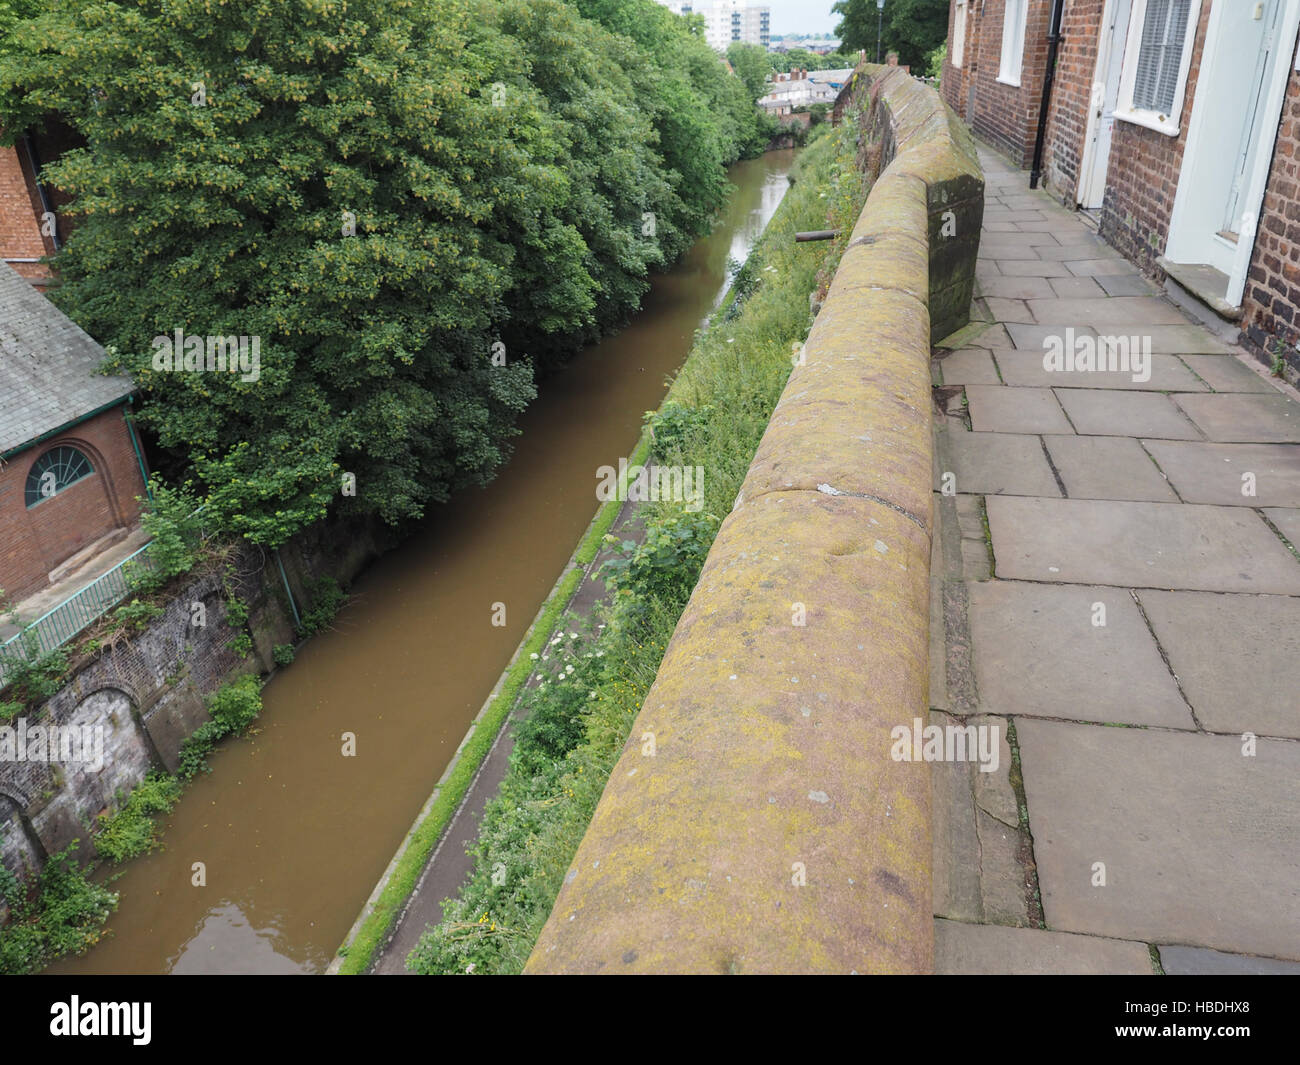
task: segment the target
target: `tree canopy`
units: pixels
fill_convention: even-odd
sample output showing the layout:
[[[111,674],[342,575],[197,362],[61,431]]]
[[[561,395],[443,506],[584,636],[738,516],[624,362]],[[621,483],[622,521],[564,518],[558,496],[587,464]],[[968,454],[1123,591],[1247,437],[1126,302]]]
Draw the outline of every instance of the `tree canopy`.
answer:
[[[879,15],[881,26],[881,61],[890,50],[898,54],[900,64],[912,67],[918,74],[925,71],[928,54],[946,39],[949,14],[949,0],[886,0],[883,11]],[[876,59],[878,12],[875,0],[837,0],[831,10],[843,16],[835,31],[842,40],[841,50],[847,52],[865,49],[869,60]]]
[[[725,165],[764,146],[749,90],[684,22],[649,0],[185,0],[0,2],[13,24],[0,58],[0,125],[11,138],[55,115],[87,140],[44,168],[42,179],[69,194],[76,224],[58,260],[57,302],[111,352],[110,368],[131,373],[144,393],[141,420],[202,485],[212,514],[257,542],[277,545],[334,504],[399,524],[464,484],[485,482],[506,458],[516,418],[535,394],[536,376],[625,319],[639,304],[650,271],[673,261],[708,224],[728,192]],[[260,339],[257,374],[158,369],[155,339],[184,336]],[[355,496],[340,491],[347,473],[355,476]]]
[[[800,49],[791,49],[784,53],[771,53],[770,58],[774,69],[781,72],[787,72],[793,69],[802,69],[810,71],[849,68],[855,67],[858,60],[857,53],[845,51],[823,54]],[[874,60],[874,37],[872,47],[867,58]]]
[[[767,79],[774,69],[768,51],[760,46],[741,42],[732,42],[727,49],[727,58],[737,76],[741,78],[751,98],[755,101],[767,92]]]

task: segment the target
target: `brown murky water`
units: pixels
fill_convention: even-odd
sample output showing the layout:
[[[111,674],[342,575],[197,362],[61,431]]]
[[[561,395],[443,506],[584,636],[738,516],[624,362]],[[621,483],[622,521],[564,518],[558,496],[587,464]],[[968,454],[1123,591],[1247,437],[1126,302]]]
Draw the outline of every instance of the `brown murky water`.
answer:
[[[780,150],[732,168],[735,195],[710,236],[700,241],[676,270],[657,279],[635,321],[621,333],[584,351],[548,385],[524,418],[513,461],[488,488],[464,493],[430,514],[421,531],[363,573],[333,628],[302,647],[296,662],[268,683],[256,732],[221,749],[167,821],[161,850],[129,864],[114,886],[121,891],[121,906],[108,922],[109,936],[87,955],[59,963],[50,971],[75,973],[318,973],[325,969],[597,510],[596,469],[629,454],[638,437],[643,413],[661,403],[668,376],[682,364],[696,330],[725,293],[727,258],[742,260],[783,197],[794,152]],[[356,757],[341,757],[341,733],[356,733]],[[206,887],[190,886],[194,862],[206,863]],[[507,626],[491,625],[496,602],[505,603]]]

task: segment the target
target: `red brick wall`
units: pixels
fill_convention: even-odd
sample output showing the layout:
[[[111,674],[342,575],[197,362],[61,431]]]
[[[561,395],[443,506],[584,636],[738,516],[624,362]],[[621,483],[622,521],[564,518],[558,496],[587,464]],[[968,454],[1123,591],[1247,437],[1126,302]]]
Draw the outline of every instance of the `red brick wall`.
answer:
[[[1206,34],[1211,4],[1202,2],[1181,114],[1179,134],[1175,137],[1119,120],[1115,123],[1100,229],[1102,236],[1145,272],[1161,278],[1163,274],[1154,261],[1165,249]]]
[[[962,118],[969,120],[967,110],[972,77],[978,67],[980,18],[979,13],[980,0],[971,0],[967,5],[965,45],[962,66],[956,68],[951,62],[954,52],[954,38],[956,3],[950,3],[946,56],[941,73],[940,93],[943,99]]]
[[[1291,71],[1277,131],[1277,139],[1261,211],[1261,217],[1243,298],[1242,329],[1246,343],[1271,362],[1279,343],[1285,347],[1287,360],[1294,369],[1300,370],[1300,359],[1295,348],[1300,341],[1300,74]]]
[[[1076,205],[1080,164],[1085,142],[1097,56],[1098,39],[1105,0],[1066,0],[1063,11],[1055,77],[1046,133],[1043,166],[1044,185],[1063,202],[1071,206]]]
[[[46,587],[50,570],[115,528],[132,526],[140,515],[135,497],[145,494],[140,469],[124,418],[124,406],[116,407],[74,427],[64,434],[12,456],[0,464],[0,587],[15,601]],[[89,458],[96,472],[29,510],[25,501],[26,479],[33,463],[47,450],[61,444],[75,446]]]
[[[1006,0],[985,0],[981,10],[977,65],[970,75],[976,85],[973,105],[965,116],[978,136],[1007,154],[1018,165],[1028,168],[1032,160],[1046,59],[1050,0],[1030,0],[1025,29],[1025,45],[1019,87],[998,83]]]
[[[38,258],[53,252],[53,246],[40,233],[40,203],[25,155],[20,145],[13,147],[0,147],[0,257],[6,260]],[[32,278],[49,278],[49,269],[40,263],[10,262],[11,267],[22,276]]]

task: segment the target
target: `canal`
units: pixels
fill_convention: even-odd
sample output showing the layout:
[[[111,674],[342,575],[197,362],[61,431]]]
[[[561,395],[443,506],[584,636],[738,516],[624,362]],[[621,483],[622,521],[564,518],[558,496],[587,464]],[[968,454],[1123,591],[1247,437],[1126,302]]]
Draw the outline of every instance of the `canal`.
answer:
[[[429,514],[417,532],[361,575],[332,629],[312,639],[264,689],[264,711],[249,734],[214,754],[211,771],[194,782],[161,830],[163,848],[129,864],[113,884],[122,900],[101,943],[83,957],[58,962],[49,971],[71,973],[319,973],[325,969],[566,563],[598,506],[596,470],[628,455],[638,440],[643,412],[657,407],[700,325],[726,292],[728,259],[743,260],[782,199],[794,153],[786,150],[737,164],[730,172],[736,190],[714,229],[672,271],[656,278],[639,314],[623,332],[585,350],[548,382],[520,423],[514,458],[488,487],[461,493]],[[356,734],[356,757],[341,756],[343,732]],[[191,886],[195,862],[205,865],[206,887]],[[506,626],[492,626],[495,603],[506,604]]]

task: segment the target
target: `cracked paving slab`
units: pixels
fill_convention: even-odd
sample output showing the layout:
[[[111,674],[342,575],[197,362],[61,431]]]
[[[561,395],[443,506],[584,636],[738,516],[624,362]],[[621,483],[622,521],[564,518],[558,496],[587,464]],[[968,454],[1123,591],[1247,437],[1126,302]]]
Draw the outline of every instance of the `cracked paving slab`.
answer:
[[[971,584],[969,610],[976,681],[982,711],[1004,715],[1026,715],[1190,729],[1196,725],[1131,595],[1124,589],[1068,585],[1039,585],[1000,580]]]
[[[986,499],[997,574],[1001,578],[1032,581],[1111,585],[1138,588],[1184,588],[1192,590],[1300,595],[1300,564],[1256,513],[1242,508],[1181,504],[991,496]]]
[[[1259,739],[1251,756],[1239,737],[1022,719],[1016,724],[1045,918],[1051,928],[1147,942],[1173,942],[1238,953],[1300,960],[1300,850],[1294,845],[1300,820],[1300,743]]]

